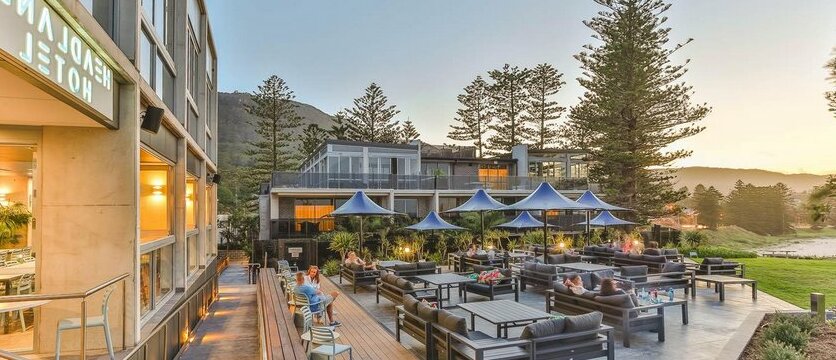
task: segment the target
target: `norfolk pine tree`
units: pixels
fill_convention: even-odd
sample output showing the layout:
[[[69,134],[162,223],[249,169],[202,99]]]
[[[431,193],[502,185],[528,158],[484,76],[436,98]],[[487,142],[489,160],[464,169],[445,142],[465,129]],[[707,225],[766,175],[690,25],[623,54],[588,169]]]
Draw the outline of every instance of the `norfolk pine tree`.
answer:
[[[420,136],[420,135],[414,125],[410,120],[406,120],[400,129],[400,137],[402,142],[407,144],[414,140],[417,140]]]
[[[668,47],[670,28],[664,27],[667,18],[663,15],[671,6],[660,0],[595,0],[606,9],[584,24],[595,33],[592,37],[601,41],[599,45],[588,45],[575,58],[581,62],[583,75],[577,80],[586,90],[579,104],[571,109],[569,125],[575,133],[584,134],[588,143],[584,144],[591,157],[590,176],[601,185],[610,200],[620,205],[637,210],[640,216],[652,216],[660,213],[664,205],[683,199],[686,194],[672,187],[672,173],[669,167],[673,161],[690,156],[690,150],[668,150],[668,146],[678,140],[698,134],[703,128],[695,125],[711,111],[705,104],[694,105],[691,101],[692,88],[680,80],[686,71],[685,65],[670,64],[670,56],[689,42]]]
[[[826,67],[828,71],[828,79],[832,81],[835,89],[831,91],[825,93],[825,97],[828,101],[829,110],[836,116],[836,47],[834,50],[834,57],[827,63]]]
[[[303,158],[307,158],[316,151],[319,146],[327,139],[327,132],[319,127],[317,124],[308,124],[303,131],[301,142],[301,150]]]
[[[528,114],[524,116],[525,120],[531,124],[533,132],[532,140],[534,149],[544,149],[551,145],[557,145],[560,138],[559,128],[555,122],[567,108],[558,105],[553,98],[565,83],[562,79],[562,74],[549,64],[538,65],[530,71],[531,76],[528,82],[529,101]]]
[[[448,134],[447,137],[453,140],[464,141],[469,141],[477,148],[477,157],[483,157],[485,148],[485,137],[491,118],[491,111],[489,86],[480,75],[473,82],[464,88],[464,93],[458,95],[457,99],[462,106],[456,112],[457,116],[454,119],[455,123],[450,125],[451,129]]]
[[[501,70],[489,70],[489,76],[495,82],[490,86],[491,102],[494,120],[488,127],[495,132],[488,138],[487,147],[492,154],[509,153],[514,146],[521,144],[532,137],[532,132],[523,117],[524,113],[528,106],[528,95],[527,86],[530,71],[506,64]]]
[[[348,136],[348,132],[349,124],[348,115],[343,111],[338,111],[332,118],[333,123],[330,128],[327,132],[328,137],[339,140],[349,140]]]
[[[366,88],[364,96],[353,100],[354,107],[345,110],[348,116],[347,128],[346,135],[349,140],[385,143],[396,143],[400,141],[399,127],[397,121],[392,120],[399,112],[394,105],[387,105],[388,100],[381,89],[376,83],[372,83]]]
[[[253,160],[253,165],[250,170],[251,180],[255,184],[268,180],[274,171],[282,171],[293,170],[298,166],[299,154],[298,149],[290,148],[296,130],[301,124],[301,118],[296,112],[297,105],[292,101],[295,97],[284,80],[273,74],[261,84],[251,98],[253,103],[244,107],[248,113],[256,117],[251,122],[257,135],[257,139],[248,142],[250,147],[246,152]]]

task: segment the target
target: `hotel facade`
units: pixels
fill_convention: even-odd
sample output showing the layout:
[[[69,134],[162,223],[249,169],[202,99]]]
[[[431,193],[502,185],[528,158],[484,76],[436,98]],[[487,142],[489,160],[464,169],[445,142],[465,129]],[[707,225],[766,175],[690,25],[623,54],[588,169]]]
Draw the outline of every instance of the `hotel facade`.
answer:
[[[300,266],[319,264],[333,255],[327,248],[327,244],[321,244],[315,239],[321,233],[334,230],[344,219],[333,219],[325,216],[341,205],[358,190],[364,190],[369,197],[385,208],[419,218],[433,210],[441,212],[463,204],[477,189],[482,188],[499,201],[510,204],[525,197],[543,181],[547,181],[569,197],[576,197],[594,185],[587,181],[588,169],[587,155],[582,151],[562,149],[534,150],[525,145],[516,146],[508,156],[492,158],[477,157],[475,147],[440,146],[416,142],[408,144],[388,144],[335,140],[327,140],[301,166],[298,172],[275,172],[270,183],[263,186],[260,197],[260,240],[267,240],[260,256],[267,251],[267,256],[288,260]],[[560,217],[566,226],[573,221],[571,217]]]
[[[56,330],[60,320],[80,317],[85,310],[88,319],[101,315],[103,298],[113,290],[106,307],[111,338],[116,351],[126,347],[171,358],[187,341],[191,331],[217,294],[216,160],[217,154],[217,58],[204,0],[0,0],[0,202],[3,218],[13,211],[31,215],[27,223],[0,230],[0,279],[6,300],[22,294],[45,299],[3,314],[5,322],[0,337],[0,350],[22,353],[51,354],[56,350]],[[63,355],[78,355],[82,341],[80,330],[62,331],[60,348]],[[83,339],[89,352],[101,352],[107,347],[102,328],[90,328]],[[92,289],[86,296],[48,297],[52,295],[82,294]],[[160,115],[162,124],[157,130],[153,119]]]

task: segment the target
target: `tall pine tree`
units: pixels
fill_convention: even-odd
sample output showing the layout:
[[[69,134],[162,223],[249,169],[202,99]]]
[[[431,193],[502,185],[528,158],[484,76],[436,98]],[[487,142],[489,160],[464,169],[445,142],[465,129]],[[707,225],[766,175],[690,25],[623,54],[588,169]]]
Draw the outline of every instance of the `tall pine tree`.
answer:
[[[692,88],[680,80],[687,70],[684,65],[671,64],[670,58],[673,53],[689,42],[668,47],[670,28],[664,27],[667,18],[663,14],[669,9],[669,5],[660,0],[596,0],[605,10],[584,24],[595,32],[593,38],[601,40],[601,45],[586,45],[585,50],[574,57],[582,63],[583,76],[577,80],[586,90],[579,104],[571,109],[570,124],[573,131],[586,137],[584,146],[591,156],[590,176],[603,187],[609,198],[620,205],[637,210],[642,217],[659,214],[665,204],[681,200],[687,195],[672,188],[673,174],[668,168],[673,161],[690,156],[691,150],[667,150],[675,141],[695,135],[704,129],[695,124],[704,118],[710,110],[705,104],[694,105],[691,101]]]
[[[532,136],[532,131],[527,125],[523,115],[528,106],[528,96],[527,85],[530,75],[530,70],[506,64],[501,70],[493,70],[489,72],[489,76],[495,82],[490,86],[491,101],[494,120],[488,127],[494,132],[487,141],[487,148],[493,154],[501,154],[510,152],[513,147],[523,143]]]
[[[825,96],[828,101],[829,109],[836,117],[836,49],[834,49],[834,58],[829,61],[826,66],[828,70],[828,79],[832,81],[834,85],[834,90],[825,93]]]
[[[346,133],[348,139],[358,141],[363,141],[385,143],[396,143],[400,140],[398,123],[392,118],[399,113],[395,105],[388,105],[388,100],[383,91],[376,83],[371,83],[363,96],[354,100],[354,107],[344,111],[348,114],[347,130]]]
[[[477,156],[481,157],[484,155],[485,143],[485,137],[491,118],[492,111],[490,101],[489,85],[481,76],[477,76],[473,82],[464,88],[464,93],[460,94],[457,98],[462,107],[456,111],[456,116],[447,137],[453,140],[462,141],[468,141],[473,143],[477,150]]]
[[[558,144],[560,134],[558,126],[555,122],[567,108],[559,106],[553,98],[565,83],[562,79],[563,74],[559,72],[552,66],[544,63],[537,66],[530,71],[531,76],[528,82],[529,101],[528,114],[523,117],[531,124],[533,132],[532,136],[533,148],[542,149]]]
[[[407,144],[414,140],[417,140],[420,136],[420,135],[414,125],[409,119],[401,126],[400,131],[401,141]]]
[[[698,212],[698,220],[699,224],[703,225],[710,229],[716,229],[720,223],[721,219],[721,202],[724,196],[717,189],[712,186],[708,188],[701,184],[697,184],[692,195],[694,209]]]
[[[246,152],[253,160],[253,165],[250,170],[251,180],[255,184],[268,180],[273,172],[295,170],[300,159],[298,150],[290,147],[296,131],[301,124],[301,118],[296,111],[297,105],[292,101],[295,97],[283,79],[274,75],[263,81],[256,92],[251,96],[252,104],[245,106],[246,111],[255,117],[251,122],[258,137],[248,143],[250,147]]]
[[[343,111],[338,111],[332,118],[333,122],[331,126],[327,131],[327,137],[339,140],[348,140],[348,132],[349,124],[348,115]]]
[[[302,133],[301,144],[301,151],[304,158],[306,158],[313,154],[327,137],[327,132],[319,127],[318,125],[313,123],[306,126]]]

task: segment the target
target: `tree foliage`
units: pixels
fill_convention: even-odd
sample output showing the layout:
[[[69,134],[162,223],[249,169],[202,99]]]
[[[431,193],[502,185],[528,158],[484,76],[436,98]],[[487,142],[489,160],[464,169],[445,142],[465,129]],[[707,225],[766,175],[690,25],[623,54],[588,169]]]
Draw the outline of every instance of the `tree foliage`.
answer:
[[[413,121],[407,120],[403,124],[400,129],[401,142],[409,144],[412,140],[416,140],[420,137],[419,133],[412,122]]]
[[[815,187],[810,194],[805,205],[810,224],[815,228],[820,227],[829,220],[836,220],[830,216],[836,203],[836,177],[830,175],[825,184]]]
[[[493,82],[490,87],[491,105],[494,120],[488,126],[493,132],[487,142],[487,148],[493,154],[509,153],[514,146],[521,144],[532,137],[532,130],[528,126],[523,116],[528,106],[528,93],[527,86],[530,76],[530,70],[507,64],[501,69],[489,71],[489,75]]]
[[[550,64],[543,63],[530,70],[530,77],[526,87],[529,95],[527,114],[523,117],[532,127],[533,148],[542,149],[558,144],[560,134],[558,126],[555,122],[562,114],[566,108],[559,105],[553,98],[565,83],[562,79],[563,74],[559,72]]]
[[[398,122],[394,120],[394,116],[399,113],[395,105],[388,105],[388,99],[384,94],[382,89],[376,83],[372,83],[366,88],[364,96],[353,100],[354,107],[344,110],[348,116],[346,136],[349,140],[362,141],[385,143],[398,143],[400,139]]]
[[[777,235],[783,234],[792,230],[791,199],[791,191],[782,182],[772,186],[757,186],[750,184],[745,184],[739,179],[734,188],[725,199],[723,221],[728,225],[735,225],[758,234]]]
[[[669,47],[670,28],[665,27],[666,18],[664,14],[671,6],[660,0],[595,0],[606,9],[584,24],[594,32],[593,38],[600,40],[600,45],[588,45],[575,57],[581,64],[583,75],[577,80],[586,90],[579,104],[571,108],[569,124],[570,133],[584,137],[573,141],[576,145],[587,150],[592,161],[590,176],[602,186],[608,198],[621,205],[637,210],[640,215],[650,216],[659,214],[665,205],[683,199],[686,194],[672,188],[673,173],[667,169],[673,161],[690,156],[691,150],[669,150],[672,143],[699,133],[704,129],[696,125],[710,110],[705,104],[695,105],[691,102],[692,89],[680,79],[686,72],[685,64],[671,64],[670,56],[692,40]]]
[[[481,157],[484,155],[485,143],[485,138],[491,118],[491,110],[489,85],[481,76],[477,76],[469,85],[465,87],[462,94],[459,94],[457,98],[461,106],[456,112],[456,116],[447,137],[453,140],[472,142],[477,150],[477,156]]]
[[[338,140],[349,140],[348,134],[349,124],[348,114],[344,111],[338,111],[332,118],[333,122],[331,126],[327,131],[327,135],[331,138]]]
[[[311,123],[303,131],[301,141],[301,149],[302,157],[306,158],[313,154],[327,137],[327,132],[319,127],[318,125]]]
[[[826,67],[828,71],[828,79],[832,81],[834,85],[834,90],[825,93],[825,97],[828,101],[829,110],[836,116],[836,49],[834,49],[834,57],[827,63]]]
[[[698,223],[712,229],[717,229],[722,219],[722,209],[721,202],[724,196],[717,189],[712,186],[708,188],[701,184],[698,184],[695,188],[692,197],[693,208],[698,212]]]
[[[246,152],[253,160],[253,165],[249,173],[252,178],[252,182],[256,184],[268,180],[273,172],[292,170],[296,168],[300,159],[298,150],[290,147],[296,131],[301,124],[301,118],[296,112],[297,105],[292,101],[295,97],[283,79],[273,74],[262,83],[251,97],[253,104],[247,105],[245,109],[250,114],[255,116],[251,123],[257,135],[257,139],[248,143],[250,147]]]

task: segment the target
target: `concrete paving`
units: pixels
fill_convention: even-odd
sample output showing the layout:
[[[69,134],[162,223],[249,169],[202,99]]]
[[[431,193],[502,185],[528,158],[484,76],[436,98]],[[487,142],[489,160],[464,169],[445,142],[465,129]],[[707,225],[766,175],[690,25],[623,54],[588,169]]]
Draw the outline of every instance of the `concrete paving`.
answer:
[[[616,359],[677,359],[686,356],[689,360],[717,359],[722,349],[733,336],[738,328],[751,313],[758,311],[772,312],[777,311],[797,310],[800,308],[760,291],[757,300],[751,299],[751,288],[737,285],[727,286],[725,303],[720,301],[713,288],[706,288],[703,283],[698,289],[696,299],[688,297],[690,318],[688,325],[683,325],[678,307],[665,309],[666,341],[658,343],[656,333],[640,332],[633,336],[630,348],[623,348],[621,340],[621,335],[617,333]],[[394,332],[395,320],[394,305],[383,297],[377,305],[373,287],[358,287],[357,294],[352,294],[349,283],[344,283],[341,288],[345,296],[350,296],[389,329]],[[545,309],[544,289],[530,286],[520,294],[520,303],[539,309]],[[423,345],[406,335],[402,337],[404,346],[423,354]],[[477,317],[476,329],[488,334],[495,334],[495,327]],[[468,294],[468,302],[489,300],[473,294]],[[452,312],[471,320],[468,314],[461,309],[453,308]],[[518,337],[522,328],[509,329],[509,337]],[[454,289],[451,293],[453,304],[461,302]],[[496,299],[513,299],[513,295],[502,295]],[[682,290],[677,290],[677,297],[681,299],[684,295]],[[336,276],[333,281],[339,285]]]

